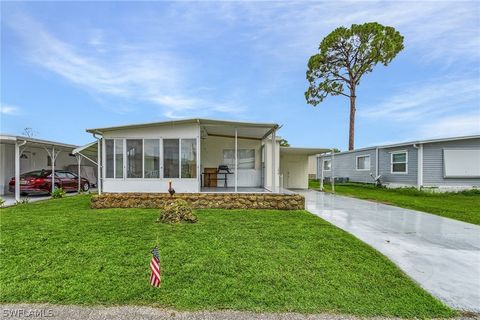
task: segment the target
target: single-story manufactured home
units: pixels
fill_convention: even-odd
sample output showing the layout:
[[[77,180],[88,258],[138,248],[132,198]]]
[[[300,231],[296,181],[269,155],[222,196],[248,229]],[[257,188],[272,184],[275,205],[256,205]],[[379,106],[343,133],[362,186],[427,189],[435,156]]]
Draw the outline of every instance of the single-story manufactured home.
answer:
[[[391,187],[397,187],[414,186],[420,189],[424,187],[451,190],[458,190],[474,188],[480,188],[480,135],[456,137],[449,138],[424,140],[370,147],[344,152],[317,155],[317,179],[324,179],[331,180],[333,176],[336,181],[345,181],[373,183],[377,177],[382,184]]]
[[[87,129],[97,140],[91,143],[73,150],[74,154],[86,157],[98,162],[99,192],[167,192],[170,181],[175,191],[181,193],[214,192],[283,192],[284,188],[308,188],[308,157],[329,150],[318,148],[298,148],[280,147],[280,140],[276,135],[279,125],[274,123],[241,122],[206,119],[187,119],[181,120],[136,124],[110,127]]]
[[[16,181],[20,181],[20,175],[27,172],[38,170],[67,170],[77,173],[80,164],[83,173],[86,165],[81,164],[80,159],[75,157],[71,152],[78,146],[59,142],[45,140],[22,136],[0,134],[0,195],[4,195],[9,193],[9,183],[12,177]],[[16,200],[20,200],[20,188],[19,184],[15,184],[15,196]],[[91,175],[87,177],[93,185],[96,184],[96,177]],[[88,166],[92,167],[92,164],[84,163]]]

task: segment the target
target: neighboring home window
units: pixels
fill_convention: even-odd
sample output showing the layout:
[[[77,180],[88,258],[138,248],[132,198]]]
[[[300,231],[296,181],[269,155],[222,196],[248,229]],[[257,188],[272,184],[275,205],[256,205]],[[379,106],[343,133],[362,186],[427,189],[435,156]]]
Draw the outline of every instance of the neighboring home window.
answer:
[[[142,178],[143,169],[142,167],[143,147],[143,143],[142,139],[126,139],[126,157],[127,163],[126,161],[127,171],[127,178]]]
[[[361,156],[357,156],[356,159],[356,170],[370,170],[370,155],[365,155]]]
[[[106,161],[106,178],[113,178],[114,176],[114,140],[112,139],[106,139],[105,141]]]
[[[197,174],[196,173],[196,156],[197,152],[196,147],[196,139],[181,139],[181,178],[196,178]]]
[[[144,178],[160,178],[160,139],[144,139]]]
[[[331,160],[324,160],[323,163],[323,170],[326,171],[330,171],[331,169]]]
[[[163,147],[164,169],[164,178],[179,178],[179,167],[180,169],[179,160],[179,139],[163,139]]]
[[[238,149],[238,164],[237,162],[238,169],[255,169],[255,149]],[[235,167],[235,153],[234,149],[224,149],[223,152],[223,164],[227,165],[231,169]]]
[[[407,173],[407,167],[408,159],[407,152],[405,151],[400,151],[402,152],[397,152],[391,153],[391,173]]]

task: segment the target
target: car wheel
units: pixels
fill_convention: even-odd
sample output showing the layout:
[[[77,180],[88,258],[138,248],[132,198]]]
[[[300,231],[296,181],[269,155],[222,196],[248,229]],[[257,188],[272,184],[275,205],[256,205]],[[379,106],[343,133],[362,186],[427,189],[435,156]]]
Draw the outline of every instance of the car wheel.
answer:
[[[85,192],[89,190],[90,188],[90,186],[88,182],[85,182],[82,187],[82,190]]]

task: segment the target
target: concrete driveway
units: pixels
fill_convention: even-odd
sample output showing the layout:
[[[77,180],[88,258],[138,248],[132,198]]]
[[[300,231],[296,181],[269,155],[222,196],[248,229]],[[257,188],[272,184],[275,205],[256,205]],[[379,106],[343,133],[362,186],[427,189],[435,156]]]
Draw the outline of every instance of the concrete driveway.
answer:
[[[453,308],[467,311],[480,312],[480,226],[475,225],[416,211],[391,206],[383,204],[309,190],[298,192],[306,197],[306,209],[312,213],[330,222],[367,243],[388,257],[399,266],[402,270],[429,292]]]

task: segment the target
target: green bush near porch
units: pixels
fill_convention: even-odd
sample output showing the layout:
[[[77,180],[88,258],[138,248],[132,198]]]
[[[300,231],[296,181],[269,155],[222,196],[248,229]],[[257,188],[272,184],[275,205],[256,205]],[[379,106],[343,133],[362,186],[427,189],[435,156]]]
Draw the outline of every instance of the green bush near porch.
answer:
[[[366,316],[433,317],[447,317],[456,314],[416,285],[390,261],[367,245],[323,220],[304,211],[248,210],[195,210],[199,222],[192,224],[155,224],[159,209],[109,209],[95,210],[90,208],[90,195],[81,195],[7,208],[0,210],[2,228],[0,264],[1,302],[45,302],[59,304],[146,305],[188,310],[217,310],[221,309],[278,312],[291,311],[305,313],[345,313]],[[159,289],[149,286],[149,263],[158,235],[162,269],[162,285]]]

